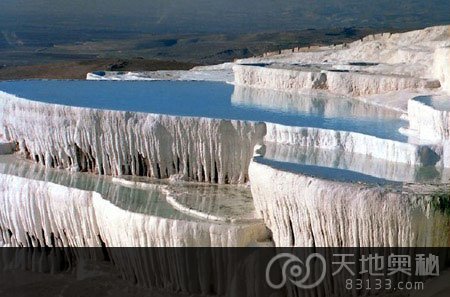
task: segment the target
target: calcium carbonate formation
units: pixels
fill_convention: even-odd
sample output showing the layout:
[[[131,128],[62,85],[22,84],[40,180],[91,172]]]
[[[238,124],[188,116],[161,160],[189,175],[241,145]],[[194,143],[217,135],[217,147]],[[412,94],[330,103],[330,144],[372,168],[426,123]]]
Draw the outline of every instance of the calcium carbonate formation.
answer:
[[[9,152],[16,147],[25,156],[46,166],[105,175],[121,176],[129,175],[224,184],[250,183],[257,215],[252,222],[213,214],[203,211],[209,205],[200,199],[202,206],[197,208],[175,193],[167,193],[167,206],[191,219],[171,218],[126,210],[127,203],[115,203],[96,191],[78,189],[71,184],[66,185],[4,173],[0,175],[0,226],[3,244],[14,245],[101,246],[244,246],[266,240],[268,235],[260,216],[273,235],[273,243],[277,246],[449,246],[450,217],[444,200],[448,198],[448,175],[442,171],[450,166],[450,119],[447,105],[449,88],[449,25],[398,34],[380,34],[344,45],[303,49],[241,60],[224,65],[177,73],[165,72],[121,75],[110,73],[101,77],[91,74],[88,79],[125,79],[198,78],[214,72],[212,79],[224,79],[233,68],[236,87],[232,98],[233,104],[248,104],[281,110],[309,110],[330,116],[340,116],[348,108],[355,116],[367,112],[389,118],[406,117],[410,125],[401,130],[411,136],[406,143],[353,132],[307,127],[296,127],[267,122],[263,123],[89,109],[36,102],[0,92],[0,134],[7,144],[0,144],[0,152]],[[430,166],[440,173],[440,186],[410,185],[380,186],[329,180],[262,163],[260,157],[252,157],[255,146],[259,155],[264,155],[265,143],[267,155],[285,162],[299,150],[336,150],[343,153],[329,158],[327,154],[320,154],[321,162],[312,163],[326,168],[331,165],[401,182],[415,181],[414,166]],[[293,92],[316,91],[338,95],[335,101],[306,98],[299,103],[287,92],[281,97],[270,90],[287,90]],[[143,183],[117,178],[111,182],[133,188],[144,187]],[[370,160],[366,167],[351,158],[359,154]],[[380,109],[366,109],[361,101],[379,104]],[[289,147],[287,154],[270,150],[278,145]],[[345,96],[360,100],[350,104]],[[398,168],[410,168],[401,174]],[[259,88],[250,91],[242,86]]]
[[[420,193],[421,189],[394,189],[331,181],[282,170],[258,163],[257,157],[250,165],[250,177],[252,181],[252,191],[257,211],[263,214],[266,223],[273,233],[273,239],[277,246],[314,246],[318,247],[337,246],[351,246],[374,247],[387,246],[398,247],[421,246],[447,246],[450,242],[450,218],[447,210],[442,210],[435,202],[433,193],[445,192],[448,188],[437,188],[427,194]]]
[[[250,85],[274,89],[326,89],[333,93],[348,94],[355,96],[383,93],[405,89],[419,89],[432,90],[442,86],[447,90],[447,82],[449,75],[448,62],[449,32],[449,26],[438,26],[415,31],[394,34],[388,33],[374,35],[351,43],[337,46],[327,46],[301,50],[297,52],[285,51],[278,55],[270,55],[240,60],[235,67],[235,80],[236,84]]]
[[[289,90],[293,92],[316,90],[350,96],[361,101],[375,104],[406,113],[410,125],[403,132],[410,136],[410,141],[403,143],[356,133],[305,127],[292,127],[267,123],[266,146],[266,158],[273,158],[282,163],[272,166],[257,156],[250,164],[250,176],[252,192],[256,207],[273,233],[274,243],[279,246],[448,246],[450,222],[447,209],[435,205],[436,201],[448,199],[449,184],[448,173],[440,175],[441,186],[427,193],[422,185],[414,188],[391,186],[369,186],[355,183],[334,181],[306,175],[291,169],[289,156],[303,148],[307,150],[324,149],[365,156],[367,168],[339,155],[330,160],[320,160],[311,165],[344,169],[351,168],[355,171],[393,180],[401,179],[415,181],[416,173],[414,167],[394,177],[390,171],[401,164],[418,165],[429,165],[441,168],[449,167],[450,161],[449,114],[448,95],[450,25],[398,34],[383,33],[344,45],[285,51],[238,61],[234,67],[236,85],[275,90]],[[264,96],[260,104],[271,107],[276,106],[277,99]],[[305,108],[298,104],[311,104],[307,101],[293,104],[287,95],[285,102],[291,106]],[[288,151],[288,155],[272,150],[281,146]],[[331,113],[327,108],[330,104],[321,104],[322,112]],[[377,159],[385,160],[382,167],[370,167],[380,164]],[[323,153],[319,158],[328,158]]]
[[[184,179],[221,183],[244,183],[248,180],[247,169],[255,145],[261,141],[266,129],[262,123],[187,117],[181,117],[142,113],[99,110],[57,105],[36,102],[1,93],[2,134],[9,140],[17,142],[22,153],[48,167],[66,168],[76,171],[85,171],[109,175],[135,175],[162,178],[167,178],[177,175]]]
[[[109,247],[132,247],[149,246],[168,247],[175,246],[186,247],[190,246],[209,247],[245,246],[267,239],[266,227],[258,221],[248,223],[228,224],[205,220],[181,219],[170,219],[160,215],[140,213],[127,210],[126,204],[116,205],[98,192],[82,190],[49,182],[36,180],[5,174],[0,174],[0,187],[2,195],[0,202],[1,215],[0,220],[2,243],[11,246],[43,246],[101,247],[102,243]],[[125,204],[128,197],[121,197]]]

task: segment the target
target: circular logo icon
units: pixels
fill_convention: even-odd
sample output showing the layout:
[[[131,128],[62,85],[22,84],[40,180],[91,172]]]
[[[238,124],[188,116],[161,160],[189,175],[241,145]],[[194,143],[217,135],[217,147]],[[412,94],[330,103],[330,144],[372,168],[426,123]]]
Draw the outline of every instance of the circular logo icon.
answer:
[[[266,280],[269,286],[274,289],[280,289],[285,285],[288,279],[291,283],[300,288],[307,289],[311,289],[317,287],[324,280],[326,273],[326,260],[321,254],[315,253],[309,255],[306,259],[305,263],[296,256],[290,253],[280,253],[272,258],[269,262],[266,268]],[[278,261],[282,262],[281,269],[282,278],[280,283],[276,284],[271,281],[270,273],[272,266]],[[311,272],[315,263],[320,263],[322,273],[315,281],[311,283]]]

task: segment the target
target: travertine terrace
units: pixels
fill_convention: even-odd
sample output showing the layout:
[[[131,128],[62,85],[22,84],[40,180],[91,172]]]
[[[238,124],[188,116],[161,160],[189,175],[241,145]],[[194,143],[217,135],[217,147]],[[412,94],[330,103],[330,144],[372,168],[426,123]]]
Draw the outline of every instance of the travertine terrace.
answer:
[[[384,33],[343,45],[288,50],[217,66],[177,72],[87,74],[90,80],[150,80],[173,79],[228,81],[233,71],[235,88],[231,98],[232,104],[279,111],[312,113],[326,119],[351,114],[363,121],[366,116],[405,120],[405,126],[399,129],[405,140],[386,138],[358,132],[281,124],[268,121],[233,120],[93,109],[44,103],[1,92],[0,115],[1,153],[17,149],[20,155],[47,167],[106,176],[130,188],[138,188],[147,182],[121,178],[126,175],[164,179],[167,183],[202,182],[217,184],[250,184],[255,211],[250,220],[216,215],[198,209],[184,199],[166,193],[164,197],[172,212],[181,212],[189,219],[160,217],[158,213],[143,215],[125,211],[94,190],[75,189],[70,185],[4,172],[0,175],[1,201],[0,226],[3,244],[22,245],[52,242],[49,234],[59,234],[57,240],[60,245],[81,246],[100,245],[99,238],[109,246],[245,246],[270,240],[277,246],[445,246],[449,244],[450,218],[446,208],[449,192],[448,169],[450,165],[449,66],[450,26],[442,26],[398,34]],[[318,154],[322,159],[297,166],[296,152],[304,149],[341,151],[327,162],[327,152]],[[339,173],[352,171],[352,180],[336,180],[321,173],[334,172]],[[424,171],[434,173],[431,186],[416,177]],[[314,92],[336,100],[307,99]],[[357,176],[375,177],[383,183],[369,183]],[[287,146],[290,158],[284,156],[276,145]],[[352,155],[358,155],[366,163],[353,160]],[[343,105],[344,99],[359,102]],[[81,213],[83,224],[77,223]],[[318,175],[311,174],[311,165]],[[366,108],[373,105],[380,109]],[[266,156],[266,148],[272,148]]]

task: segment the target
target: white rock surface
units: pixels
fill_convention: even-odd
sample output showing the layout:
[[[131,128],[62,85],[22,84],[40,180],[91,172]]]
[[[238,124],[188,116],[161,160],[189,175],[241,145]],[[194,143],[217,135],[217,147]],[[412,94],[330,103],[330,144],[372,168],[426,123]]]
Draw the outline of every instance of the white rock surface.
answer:
[[[54,244],[58,246],[101,246],[98,226],[96,222],[93,200],[97,197],[98,193],[78,190],[51,183],[41,182],[8,175],[0,174],[0,191],[2,199],[0,201],[0,222],[3,242],[12,246],[36,246],[40,243],[50,245]]]
[[[397,162],[392,162],[356,153],[350,153],[337,149],[321,149],[313,147],[300,147],[293,145],[286,145],[265,142],[265,150],[264,159],[293,164],[297,164],[321,167],[325,170],[328,168],[346,170],[390,181],[412,183],[419,182],[450,183],[450,169],[435,167],[424,170],[420,167]]]
[[[448,93],[450,93],[450,45],[447,45],[447,47],[437,48],[434,53],[433,68],[433,76],[439,79],[441,83],[442,89]],[[450,28],[448,33],[450,36]]]
[[[260,211],[267,225],[271,229],[276,246],[357,247],[393,247],[436,246],[445,247],[450,244],[450,216],[433,206],[433,200],[432,195],[420,195],[421,188],[397,190],[323,180],[298,174],[275,169],[252,161],[249,171],[251,180],[251,187],[256,209]]]
[[[293,145],[305,147],[312,147],[328,149],[339,149],[351,153],[356,153],[388,161],[408,164],[413,165],[436,165],[443,166],[444,162],[442,157],[444,153],[441,145],[431,146],[424,146],[385,139],[359,133],[315,128],[286,126],[277,124],[267,123],[267,133],[264,139],[267,142]]]
[[[174,220],[134,213],[124,211],[106,200],[102,199],[95,199],[93,203],[100,232],[102,238],[108,247],[144,247],[148,246],[171,247],[235,247],[246,246],[257,242],[266,240],[267,236],[264,224],[226,224],[214,223],[210,221],[192,221]]]
[[[161,178],[183,179],[222,183],[245,183],[248,179],[247,169],[256,144],[262,144],[262,141],[311,147],[338,149],[351,153],[358,153],[389,161],[415,165],[424,164],[450,167],[450,163],[445,161],[449,152],[440,145],[419,145],[388,140],[352,132],[336,131],[316,128],[292,127],[269,123],[256,123],[241,121],[218,120],[203,118],[181,117],[140,113],[99,110],[48,104],[19,98],[5,93],[0,93],[2,100],[0,105],[1,133],[10,141],[16,141],[22,153],[48,167],[67,168],[76,171],[90,171],[101,174],[114,175],[140,175]],[[326,114],[340,114],[336,100],[324,105]],[[373,116],[394,117],[397,112],[382,112],[374,107]],[[372,111],[361,104],[348,106],[356,113]],[[299,109],[309,109],[315,106],[311,100],[296,104]],[[257,104],[276,105],[268,96],[268,100]]]
[[[436,95],[432,96],[418,96],[408,100],[408,116],[410,125],[408,132],[418,138],[423,139],[428,139],[442,143],[442,155],[443,165],[446,167],[450,167],[450,97],[447,95]]]
[[[0,265],[3,269],[30,270],[42,273],[61,273],[61,268],[65,274],[76,269],[76,278],[93,277],[89,273],[109,273],[114,268],[115,278],[120,276],[140,286],[162,290],[164,297],[170,292],[205,295],[218,293],[222,296],[234,296],[232,292],[241,292],[244,287],[247,296],[260,296],[264,269],[260,268],[252,279],[241,268],[241,262],[236,260],[232,250],[226,249],[133,249],[125,247],[229,247],[252,246],[268,239],[268,232],[262,221],[236,224],[226,224],[203,220],[193,220],[171,219],[160,216],[134,212],[117,206],[97,192],[78,189],[50,182],[0,173],[0,247],[38,247],[44,244],[60,247],[100,247],[104,244],[112,267],[107,267],[102,256],[104,249],[63,249],[68,254],[48,255],[47,251],[40,253],[41,249],[3,249],[0,258]],[[13,172],[25,170],[21,173],[33,177],[36,173],[28,167],[19,168]],[[253,262],[244,267],[258,266],[258,262],[250,258]],[[55,178],[67,182],[67,177],[59,175]],[[98,253],[102,261],[94,262]],[[127,202],[132,199],[128,197],[120,197]],[[95,269],[87,272],[82,268]],[[63,265],[70,265],[70,270]],[[100,270],[106,267],[106,271]]]
[[[409,32],[394,34],[388,33],[373,35],[351,43],[334,46],[315,47],[308,49],[304,48],[297,52],[285,51],[278,55],[267,55],[263,57],[256,57],[237,61],[238,66],[234,68],[237,84],[242,84],[277,89],[287,89],[316,88],[327,89],[332,92],[348,94],[358,96],[404,89],[438,88],[442,85],[442,90],[447,90],[448,64],[448,47],[450,43],[450,26],[437,26]],[[264,67],[248,66],[252,64],[271,64]]]
[[[5,93],[0,93],[0,102],[1,133],[10,141],[18,141],[20,151],[48,167],[70,168],[76,171],[92,171],[100,174],[121,175],[127,174],[166,178],[176,174],[181,174],[191,180],[224,183],[243,183],[248,180],[247,169],[255,145],[261,141],[265,131],[265,125],[261,123],[200,118],[171,116],[152,114],[89,109],[42,103],[19,98]]]
[[[409,132],[418,138],[433,141],[432,146],[398,142],[356,133],[303,127],[290,127],[269,123],[255,123],[87,109],[39,103],[0,93],[1,134],[9,141],[17,141],[22,153],[48,166],[115,175],[127,174],[222,183],[245,183],[248,179],[248,167],[254,147],[264,141],[312,148],[335,149],[404,164],[450,166],[449,116],[447,110],[440,110],[410,99],[408,105]],[[275,90],[316,90],[359,97],[362,101],[384,93],[387,99],[403,94],[393,108],[403,111],[408,94],[446,94],[449,90],[449,66],[450,26],[441,26],[399,34],[381,34],[348,44],[326,47],[242,60],[237,63],[177,72],[125,73],[108,73],[104,76],[89,74],[88,79],[123,79],[228,80],[232,65],[236,84]],[[275,169],[252,161],[249,172],[256,208],[274,234],[275,244],[283,246],[449,246],[449,217],[435,208],[430,195],[421,195],[422,188],[391,189],[328,181]],[[9,244],[34,244],[38,241],[51,240],[47,232],[69,228],[68,234],[56,236],[62,245],[99,245],[98,233],[108,246],[225,246],[246,245],[252,240],[264,237],[262,228],[230,227],[226,224],[176,220],[126,211],[104,199],[97,193],[0,174],[0,186],[7,199],[1,200],[3,241]],[[276,96],[268,95],[257,102],[263,106],[277,106]],[[310,101],[290,103],[300,109],[315,108]],[[331,104],[323,112],[339,115],[339,108]],[[82,225],[72,226],[75,216],[87,217]],[[247,94],[237,87],[238,96]],[[185,206],[173,200],[179,209]],[[33,192],[38,193],[39,198],[31,197]],[[8,184],[21,185],[9,189]],[[383,104],[381,96],[376,104]],[[362,113],[357,106],[354,113]]]
[[[169,70],[149,71],[131,72],[109,71],[104,71],[104,75],[99,75],[99,73],[92,72],[86,75],[86,80],[171,80],[194,81],[209,81],[232,82],[234,79],[234,75],[232,69],[233,63],[223,63],[223,64],[208,66],[199,66],[195,67],[190,70]]]
[[[101,246],[101,240],[109,247],[142,247],[151,246],[166,247],[187,246],[208,247],[245,246],[260,241],[264,241],[267,237],[266,227],[260,222],[254,222],[246,224],[224,224],[203,220],[179,220],[132,212],[121,208],[106,200],[98,192],[81,190],[43,181],[29,179],[6,174],[0,174],[0,226],[2,242],[10,246],[34,246],[45,243],[49,245],[80,247],[88,246],[92,247]]]
[[[449,128],[448,110],[437,110],[417,102],[413,98],[419,96],[444,96],[448,102],[450,74],[450,25],[427,28],[410,32],[394,34],[388,33],[373,35],[351,43],[334,46],[303,48],[296,52],[284,51],[280,54],[271,53],[260,57],[238,60],[233,68],[235,75],[235,84],[275,90],[288,90],[292,91],[319,90],[341,95],[349,95],[365,102],[408,113],[407,118],[410,122],[410,128],[401,130],[408,135],[413,143],[439,143],[441,154],[441,165],[448,167],[450,163],[449,146],[448,148]],[[385,150],[382,146],[374,146],[374,151]],[[393,161],[399,158],[388,158]],[[275,101],[271,105],[277,105]],[[380,155],[386,155],[383,151]]]
[[[212,221],[249,223],[250,222],[261,221],[254,209],[253,201],[249,187],[246,185],[217,185],[194,183],[177,182],[170,183],[164,188],[164,192],[167,202],[180,212],[188,214],[193,217],[198,217]]]
[[[332,93],[342,95],[361,96],[384,93],[394,91],[409,89],[435,89],[440,87],[439,81],[414,77],[409,77],[390,74],[377,74],[358,72],[347,72],[324,70],[316,70],[292,69],[285,65],[273,65],[264,67],[247,65],[235,65],[233,68],[235,75],[235,83],[241,85],[278,90],[285,90],[298,91],[311,89],[326,90]]]
[[[417,134],[417,136],[423,139],[429,139],[441,141],[450,139],[450,97],[447,97],[419,96],[408,100],[408,114],[410,125],[409,129]],[[433,100],[446,102],[449,105],[447,109],[444,108],[440,109],[439,106],[436,107],[431,104],[427,104],[421,101],[420,98],[427,100],[433,101]]]

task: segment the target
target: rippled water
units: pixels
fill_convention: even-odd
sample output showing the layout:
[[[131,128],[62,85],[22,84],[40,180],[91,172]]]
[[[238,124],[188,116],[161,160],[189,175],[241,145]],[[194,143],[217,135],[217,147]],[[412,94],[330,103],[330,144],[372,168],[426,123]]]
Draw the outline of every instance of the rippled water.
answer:
[[[304,126],[358,132],[394,140],[407,141],[407,137],[400,134],[397,129],[407,124],[398,115],[380,108],[349,99],[318,95],[297,94],[238,87],[218,82],[178,81],[72,81],[50,80],[29,80],[27,81],[10,81],[0,82],[0,90],[25,98],[49,103],[103,109],[144,112],[184,116],[197,116],[213,118],[272,122],[290,126]]]

